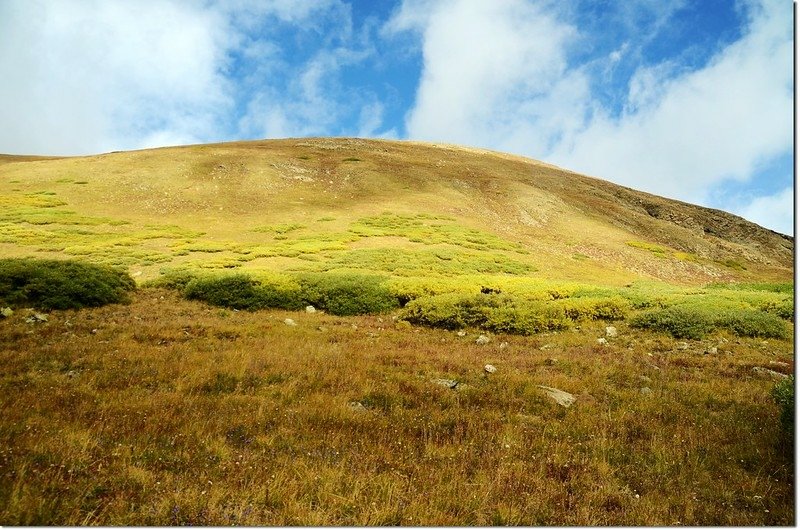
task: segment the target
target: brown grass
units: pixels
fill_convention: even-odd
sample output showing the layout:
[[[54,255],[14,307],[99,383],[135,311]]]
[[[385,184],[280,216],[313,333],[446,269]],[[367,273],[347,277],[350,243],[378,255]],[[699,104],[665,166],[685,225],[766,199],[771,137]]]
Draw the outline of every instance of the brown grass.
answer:
[[[792,342],[736,338],[722,333],[681,350],[666,336],[629,330],[624,323],[606,347],[595,341],[604,334],[603,323],[585,324],[582,329],[530,337],[495,336],[486,347],[475,344],[476,332],[462,337],[440,330],[396,328],[389,317],[338,318],[322,314],[228,311],[184,301],[170,291],[140,290],[131,305],[51,313],[47,323],[27,324],[25,309],[0,322],[0,524],[15,525],[497,525],[791,525],[794,521],[793,460],[778,443],[778,410],[768,396],[774,382],[754,375],[751,367],[792,361]],[[555,404],[536,385],[553,386],[577,395],[577,402],[567,410]],[[457,379],[461,385],[454,391],[431,382],[437,378]],[[484,375],[485,363],[495,364],[498,373]],[[282,323],[288,317],[298,321],[294,327]],[[712,345],[718,353],[703,355]]]

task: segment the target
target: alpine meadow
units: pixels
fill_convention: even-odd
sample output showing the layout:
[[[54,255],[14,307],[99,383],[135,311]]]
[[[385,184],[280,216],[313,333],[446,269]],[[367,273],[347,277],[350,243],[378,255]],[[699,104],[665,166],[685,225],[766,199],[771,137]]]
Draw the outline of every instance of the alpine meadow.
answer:
[[[0,156],[0,525],[279,525],[352,526],[577,525],[794,525],[794,239],[725,212],[659,197],[520,156],[447,144],[326,137],[204,144],[74,157]]]

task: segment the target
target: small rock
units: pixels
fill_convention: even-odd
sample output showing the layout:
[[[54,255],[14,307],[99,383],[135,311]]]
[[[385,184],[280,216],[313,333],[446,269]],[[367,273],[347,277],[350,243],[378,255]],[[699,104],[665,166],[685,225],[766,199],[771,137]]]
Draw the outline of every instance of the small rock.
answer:
[[[311,305],[309,305],[305,307],[306,314],[307,313],[315,313],[316,311],[316,309]]]
[[[638,379],[642,381],[648,383],[652,382],[652,379],[645,375],[640,375]]]
[[[648,387],[644,387],[640,388],[640,393],[643,395],[648,395],[652,394],[652,390]]]
[[[462,337],[466,336],[466,331],[462,330],[459,330],[456,334],[458,335],[456,336]]]
[[[617,331],[616,327],[612,326],[607,326],[606,329],[606,336],[609,337],[616,337],[617,335]]]
[[[318,331],[323,332],[327,331],[327,328],[324,326],[318,326],[317,329]]]
[[[92,334],[96,334],[98,333],[98,329],[97,328],[93,328],[90,332]]]
[[[710,348],[703,353],[705,354],[717,354],[718,350],[718,348],[716,347],[712,347]]]
[[[553,347],[553,344],[549,344],[549,343],[544,345],[539,348],[540,351],[544,351]]]
[[[357,330],[358,328],[359,327],[355,324],[352,324],[351,327],[353,330]]]
[[[26,324],[27,323],[32,324],[39,322],[47,322],[49,317],[45,314],[39,313],[32,313],[34,314],[25,319]]]
[[[456,389],[459,383],[458,382],[454,380],[444,379],[434,379],[433,382],[442,386],[444,386],[451,389]]]
[[[790,367],[789,363],[777,361],[770,361],[769,364],[771,366],[786,368]]]
[[[504,349],[508,347],[508,342],[503,342],[499,345],[499,349]]]
[[[287,318],[283,321],[285,325],[291,326],[295,326],[297,325],[295,321],[294,320],[290,318]]]
[[[496,372],[497,370],[498,369],[494,366],[490,364],[486,364],[484,367],[484,371],[487,373],[492,374]]]
[[[367,408],[361,403],[356,401],[353,401],[348,403],[348,408],[353,411],[355,412],[364,413],[362,412],[367,412]]]
[[[489,343],[490,341],[489,337],[488,337],[484,335],[480,335],[476,340],[476,344],[480,345],[484,345]]]
[[[575,396],[569,393],[552,387],[548,387],[543,385],[537,385],[537,387],[542,389],[546,392],[548,396],[555,400],[558,404],[567,408],[571,406],[576,400]]]
[[[760,367],[753,367],[752,371],[760,375],[765,375],[773,378],[774,379],[786,379],[790,376],[766,368]]]
[[[598,338],[597,341],[598,344],[603,345],[604,345],[608,344],[608,341],[604,338]]]
[[[66,377],[72,378],[76,376],[77,375],[75,371],[74,370],[70,370],[66,375],[68,376]]]
[[[553,366],[557,364],[558,360],[557,358],[552,358],[552,357],[545,360],[544,363],[547,366]]]
[[[5,307],[1,309],[0,310],[0,317],[6,318],[11,316],[12,314],[13,316],[13,310],[9,307]]]
[[[689,348],[689,344],[685,342],[678,342],[676,346],[677,349],[681,350],[685,350]]]

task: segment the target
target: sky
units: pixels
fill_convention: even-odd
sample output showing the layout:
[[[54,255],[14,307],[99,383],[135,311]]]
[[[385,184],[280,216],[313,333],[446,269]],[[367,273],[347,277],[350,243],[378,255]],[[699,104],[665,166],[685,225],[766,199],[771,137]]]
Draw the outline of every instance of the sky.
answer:
[[[447,142],[519,154],[658,195],[729,211],[781,233],[793,234],[793,91],[793,5],[787,0],[1,0],[0,17],[0,153],[75,155],[162,146],[249,139],[319,136],[349,136]]]

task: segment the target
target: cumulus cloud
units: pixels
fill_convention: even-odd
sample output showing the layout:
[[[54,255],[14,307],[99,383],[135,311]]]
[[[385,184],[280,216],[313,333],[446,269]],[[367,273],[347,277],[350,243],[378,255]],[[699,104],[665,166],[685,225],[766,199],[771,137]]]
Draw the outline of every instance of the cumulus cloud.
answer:
[[[238,136],[236,115],[249,99],[264,101],[272,92],[276,99],[281,95],[273,76],[280,67],[281,46],[270,40],[270,27],[282,23],[307,31],[320,30],[321,21],[332,18],[316,16],[322,11],[342,13],[350,10],[337,0],[313,2],[233,0],[228,1],[188,2],[173,0],[90,0],[80,1],[10,0],[0,3],[0,120],[0,151],[11,153],[82,154],[113,150],[220,140]],[[317,101],[311,93],[319,65],[313,62],[305,67],[305,88],[310,105]],[[265,123],[290,122],[292,111],[272,108],[263,118]],[[348,31],[341,24],[337,31]],[[247,71],[236,71],[246,64]]]
[[[518,0],[487,2],[476,0],[453,0],[435,3],[427,1],[406,2],[386,27],[391,31],[413,30],[421,34],[424,65],[415,105],[409,114],[406,125],[409,136],[416,139],[445,140],[466,144],[490,146],[518,152],[545,151],[563,134],[582,122],[588,86],[581,72],[567,70],[566,46],[576,35],[575,28],[558,20],[555,16],[538,5]]]
[[[794,190],[791,186],[773,195],[757,197],[747,204],[731,209],[737,214],[756,223],[782,233],[789,235],[793,233]]]
[[[561,143],[549,156],[551,160],[571,168],[665,195],[702,203],[711,187],[729,179],[748,180],[758,165],[791,149],[792,135],[792,48],[791,25],[779,3],[766,2],[752,7],[751,20],[743,37],[723,50],[701,69],[675,75],[670,64],[641,68],[632,78],[626,110],[619,118],[602,111],[596,113],[581,132]]]
[[[626,53],[639,53],[648,35],[631,45],[630,35],[622,31],[625,40],[610,53],[574,64],[575,44],[591,43],[594,36],[583,33],[571,21],[575,13],[556,4],[544,2],[459,0],[426,1],[406,0],[387,26],[389,33],[412,29],[420,37],[424,67],[414,106],[407,118],[408,135],[414,138],[453,141],[525,154],[626,185],[695,203],[708,203],[711,189],[726,182],[751,180],[758,168],[792,149],[792,41],[791,6],[779,0],[750,1],[741,5],[747,17],[741,38],[723,48],[706,63],[693,70],[672,62],[642,63],[631,77],[620,109],[609,108],[593,90],[598,76],[608,74]],[[609,19],[626,21],[648,16],[654,36],[682,4],[674,1],[652,13],[640,2],[634,2]],[[598,32],[610,29],[595,25]]]

